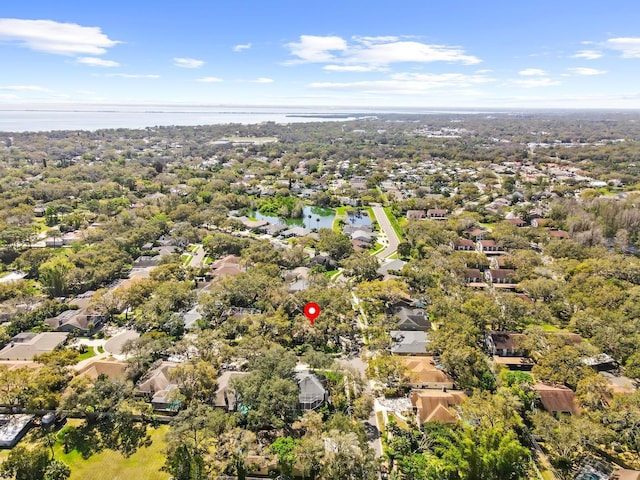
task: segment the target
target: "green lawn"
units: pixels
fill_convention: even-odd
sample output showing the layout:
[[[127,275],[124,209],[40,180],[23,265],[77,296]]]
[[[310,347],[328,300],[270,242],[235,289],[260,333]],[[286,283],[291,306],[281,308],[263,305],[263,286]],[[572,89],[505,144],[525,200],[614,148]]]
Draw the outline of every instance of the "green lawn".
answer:
[[[185,254],[181,255],[181,258],[185,267],[189,265],[193,258],[193,256],[189,254]]]
[[[403,239],[403,232],[398,220],[392,212],[390,207],[384,207],[384,211],[391,225],[399,239],[401,242]]]
[[[93,347],[89,346],[87,352],[80,354],[78,358],[79,358],[79,361],[81,361],[92,357],[96,355],[96,354]]]
[[[335,232],[341,232],[340,224],[340,220],[346,220],[347,216],[347,208],[346,206],[342,206],[335,209],[336,213],[333,221],[332,228]]]
[[[104,353],[104,348],[101,346],[97,346],[97,352],[101,354],[102,353]]]
[[[159,471],[165,462],[164,451],[166,444],[164,439],[169,426],[163,425],[156,429],[148,428],[152,439],[152,444],[148,447],[143,447],[137,450],[134,454],[127,458],[120,453],[112,450],[107,450],[94,454],[87,459],[83,459],[80,453],[75,450],[65,455],[61,441],[55,447],[55,457],[68,465],[71,469],[71,475],[70,480],[132,480],[136,479],[153,480],[166,480],[171,476],[167,473]]]

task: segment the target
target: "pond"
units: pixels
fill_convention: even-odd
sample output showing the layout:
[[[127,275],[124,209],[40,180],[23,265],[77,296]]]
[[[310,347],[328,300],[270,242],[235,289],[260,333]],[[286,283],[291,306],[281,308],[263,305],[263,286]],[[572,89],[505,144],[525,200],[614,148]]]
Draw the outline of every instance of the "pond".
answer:
[[[348,212],[347,217],[346,224],[353,226],[364,226],[371,227],[371,219],[366,211],[357,211],[355,212]]]
[[[272,224],[284,224],[292,226],[302,226],[309,229],[332,228],[335,215],[335,210],[313,206],[305,206],[303,210],[303,214],[302,218],[290,219],[283,219],[279,217],[264,215],[257,211],[252,214],[257,220],[265,220]]]

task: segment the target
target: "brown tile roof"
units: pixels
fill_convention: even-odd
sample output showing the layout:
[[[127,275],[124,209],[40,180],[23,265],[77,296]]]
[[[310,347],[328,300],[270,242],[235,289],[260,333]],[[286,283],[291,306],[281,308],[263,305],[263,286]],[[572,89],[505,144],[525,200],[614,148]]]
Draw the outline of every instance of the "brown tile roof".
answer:
[[[544,409],[551,413],[568,413],[575,414],[579,412],[574,393],[571,389],[563,386],[553,386],[540,383],[534,384],[534,389],[537,393]]]
[[[461,404],[466,397],[463,391],[419,390],[412,390],[410,397],[412,404],[417,410],[418,419],[420,424],[430,421],[441,421],[445,423],[455,423],[457,420],[457,415],[449,407]]]
[[[501,280],[507,280],[512,281],[515,273],[514,269],[493,269],[489,270],[491,277],[492,281]]]
[[[620,469],[614,471],[611,476],[611,480],[640,480],[640,471],[634,470]]]
[[[407,372],[411,383],[421,384],[438,383],[453,383],[453,381],[443,370],[437,369],[432,356],[407,356],[405,357],[397,357],[404,363],[407,368]]]
[[[458,239],[453,242],[456,247],[460,246],[471,247],[475,247],[475,244],[473,240],[467,239]]]
[[[82,368],[78,373],[79,376],[86,376],[94,379],[101,375],[104,375],[113,380],[124,380],[126,377],[126,363],[113,360],[96,360],[89,363]]]

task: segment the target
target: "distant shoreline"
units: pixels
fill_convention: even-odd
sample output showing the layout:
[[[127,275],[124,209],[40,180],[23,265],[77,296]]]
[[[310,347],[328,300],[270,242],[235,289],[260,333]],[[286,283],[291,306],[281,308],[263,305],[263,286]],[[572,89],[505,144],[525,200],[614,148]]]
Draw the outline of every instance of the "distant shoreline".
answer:
[[[631,114],[639,111],[618,109],[604,110],[587,109],[581,110],[553,109],[459,109],[403,107],[354,107],[286,106],[170,105],[132,104],[5,104],[0,106],[0,132],[34,132],[76,130],[90,131],[121,128],[136,129],[152,128],[162,126],[193,126],[223,124],[258,124],[268,122],[283,124],[307,122],[350,121],[390,117],[391,121],[413,121],[404,116],[461,115],[491,115],[585,114],[604,113]]]

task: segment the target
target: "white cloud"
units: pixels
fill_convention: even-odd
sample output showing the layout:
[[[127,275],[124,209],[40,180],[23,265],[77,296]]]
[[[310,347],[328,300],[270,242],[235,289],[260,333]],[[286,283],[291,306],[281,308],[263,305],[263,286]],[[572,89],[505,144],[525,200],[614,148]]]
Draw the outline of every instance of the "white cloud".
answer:
[[[0,39],[11,42],[15,42],[22,46],[35,50],[56,54],[67,55],[85,54],[98,55],[106,53],[107,49],[121,42],[112,40],[97,27],[87,27],[72,23],[64,23],[48,20],[29,20],[9,18],[0,18]]]
[[[309,88],[320,89],[356,91],[368,94],[381,94],[414,95],[433,93],[437,90],[439,95],[450,90],[463,94],[480,94],[475,90],[460,90],[495,81],[494,79],[483,75],[468,75],[455,73],[439,74],[400,73],[389,76],[388,80],[383,80],[348,82],[317,82],[309,84]]]
[[[287,44],[291,51],[291,54],[299,58],[288,63],[304,63],[333,62],[335,57],[330,51],[345,51],[348,47],[346,41],[340,37],[334,36],[320,36],[302,35],[299,42],[295,42]]]
[[[518,72],[519,75],[526,76],[543,76],[547,75],[547,72],[541,69],[533,68],[528,68]]]
[[[154,74],[137,74],[117,73],[111,73],[107,74],[95,74],[96,76],[115,77],[131,79],[139,79],[143,78],[148,79],[155,79],[160,78],[160,75]]]
[[[0,93],[0,99],[4,100],[8,100],[17,99],[20,97],[14,94],[4,94]]]
[[[406,62],[419,63],[439,62],[458,63],[469,65],[477,64],[482,61],[475,56],[467,55],[461,47],[444,45],[429,44],[408,40],[400,40],[396,37],[353,37],[351,44],[339,36],[319,36],[301,35],[300,41],[287,44],[291,54],[296,58],[285,63],[289,65],[304,63],[329,63],[327,70],[340,71],[365,71],[384,70],[389,64]],[[340,70],[339,66],[360,68],[359,70],[346,68]]]
[[[574,58],[579,58],[583,59],[592,60],[598,59],[603,57],[603,54],[601,52],[594,50],[581,50],[576,53],[576,54],[571,57]]]
[[[265,77],[261,77],[251,81],[253,82],[251,83],[259,83],[263,84],[272,83],[275,81],[273,79]]]
[[[40,86],[32,85],[11,85],[7,86],[0,86],[0,90],[5,91],[21,91],[42,92],[49,92],[52,90]]]
[[[347,63],[356,64],[362,63],[372,65],[387,65],[392,63],[409,62],[424,63],[442,61],[442,62],[459,63],[470,65],[480,63],[480,59],[465,54],[463,50],[457,47],[451,47],[443,45],[433,45],[425,44],[413,41],[402,41],[384,44],[377,44],[365,47],[355,48],[349,51],[346,59]]]
[[[216,83],[223,82],[223,79],[217,77],[213,77],[209,76],[211,77],[205,77],[196,79],[197,82],[210,83]]]
[[[640,37],[621,37],[619,38],[614,38],[610,39],[605,42],[605,46],[611,49],[622,52],[621,57],[624,58],[640,58]]]
[[[188,58],[174,57],[173,60],[175,66],[183,68],[199,68],[205,64],[204,61],[192,58]]]
[[[590,76],[599,75],[607,73],[606,71],[602,70],[598,70],[593,68],[581,67],[576,67],[574,68],[568,68],[568,71],[575,75],[586,76]]]
[[[108,67],[117,67],[121,65],[118,62],[110,60],[106,60],[101,58],[95,57],[78,57],[77,60],[80,63],[91,66]]]
[[[323,66],[323,69],[328,71],[345,72],[363,72],[382,71],[386,71],[389,69],[382,67],[373,66],[357,65],[340,65],[331,64]]]
[[[537,77],[539,78],[521,79],[516,79],[510,80],[504,84],[507,86],[527,88],[534,88],[556,86],[561,84],[561,82],[547,77]]]
[[[387,43],[399,41],[399,37],[395,36],[353,36],[352,39],[360,43],[366,44]]]
[[[244,50],[250,49],[252,47],[252,43],[248,43],[244,44],[239,44],[234,46],[232,50],[235,52],[240,52]]]

